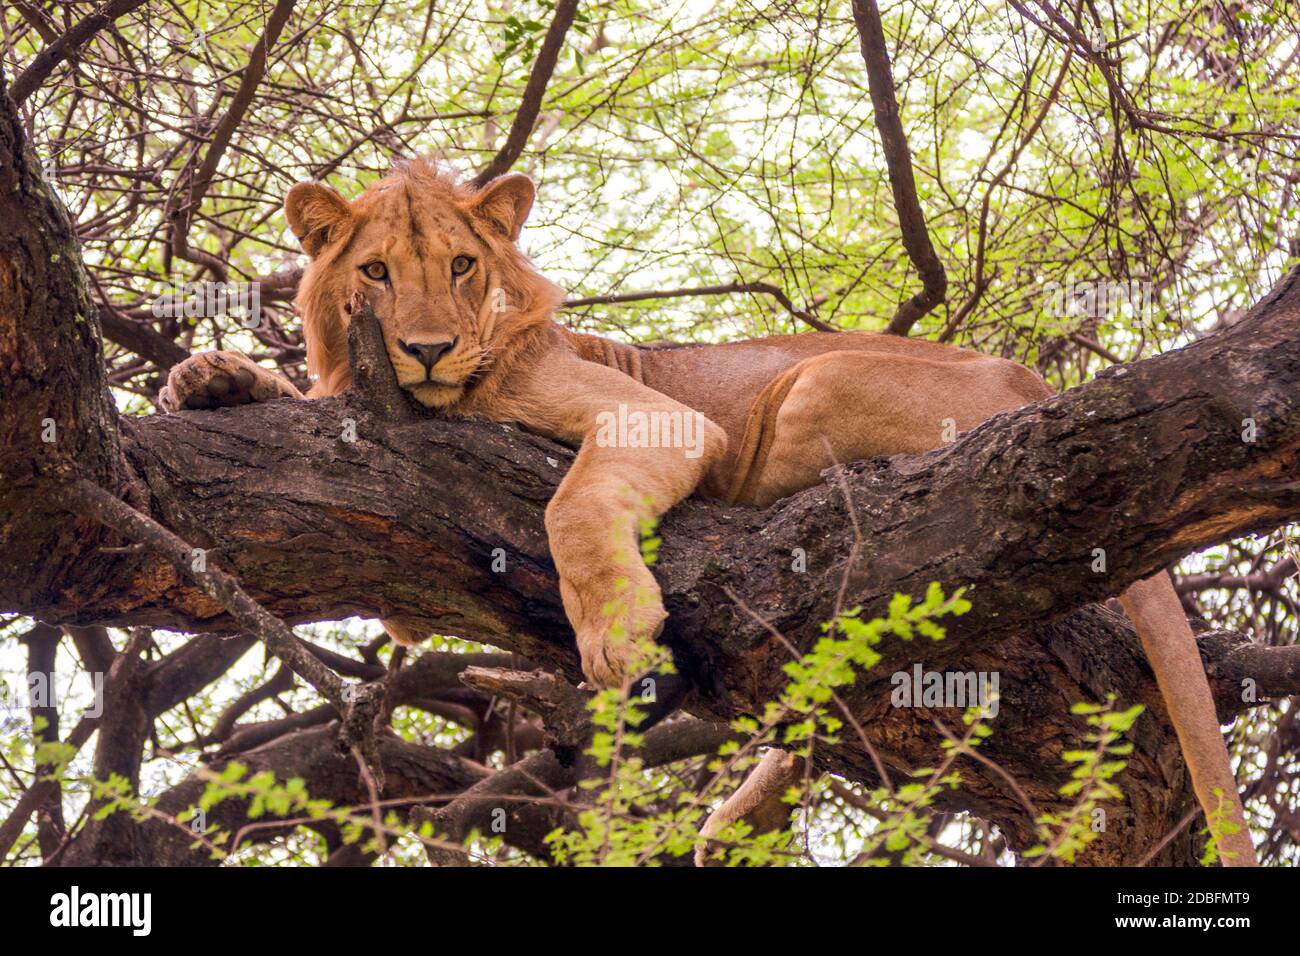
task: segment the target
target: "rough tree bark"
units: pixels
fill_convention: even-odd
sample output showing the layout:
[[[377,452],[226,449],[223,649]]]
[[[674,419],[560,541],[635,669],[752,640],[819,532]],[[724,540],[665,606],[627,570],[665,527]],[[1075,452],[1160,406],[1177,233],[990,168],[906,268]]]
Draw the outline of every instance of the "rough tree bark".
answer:
[[[691,499],[665,518],[657,573],[671,615],[665,636],[695,688],[687,707],[713,719],[753,712],[780,690],[788,651],[774,630],[800,650],[811,646],[840,600],[877,615],[896,591],[919,596],[930,581],[967,588],[975,609],[949,624],[945,642],[885,644],[883,661],[844,694],[888,766],[932,766],[941,738],[928,711],[889,707],[889,675],[912,666],[1001,672],[1001,711],[984,752],[1017,780],[1041,810],[1061,810],[1062,754],[1086,731],[1069,704],[1115,692],[1122,701],[1148,704],[1123,784],[1127,796],[1089,857],[1092,862],[1134,862],[1193,806],[1178,751],[1135,638],[1121,616],[1093,605],[1187,553],[1234,536],[1272,529],[1300,515],[1300,483],[1293,478],[1300,451],[1300,272],[1292,272],[1235,327],[1166,355],[1110,372],[1055,399],[996,418],[930,455],[855,463],[765,512]],[[85,295],[76,248],[66,217],[43,183],[7,102],[0,128],[0,214],[11,227],[0,239],[0,607],[58,625],[145,625],[212,632],[235,629],[226,611],[158,555],[131,549],[97,522],[60,510],[58,491],[74,478],[94,481],[167,527],[238,579],[256,600],[289,623],[362,615],[400,617],[516,652],[576,679],[577,661],[546,548],[542,511],[572,458],[571,451],[510,426],[388,414],[352,397],[142,418],[118,417],[103,382],[98,318]],[[1266,689],[1295,692],[1295,661],[1222,637],[1204,642],[1226,719],[1245,707],[1232,681],[1267,673]],[[944,808],[970,810],[1002,826],[1015,849],[1031,841],[1032,821],[1003,778],[981,763],[961,761],[965,786],[944,798]],[[851,734],[817,754],[820,765],[871,783],[876,775],[861,742]],[[1191,862],[1192,840],[1171,840],[1159,861]],[[792,549],[806,552],[807,573],[791,571]],[[495,548],[508,557],[505,573],[492,572]],[[1093,571],[1097,548],[1105,549],[1107,572]],[[860,560],[847,565],[860,527]]]

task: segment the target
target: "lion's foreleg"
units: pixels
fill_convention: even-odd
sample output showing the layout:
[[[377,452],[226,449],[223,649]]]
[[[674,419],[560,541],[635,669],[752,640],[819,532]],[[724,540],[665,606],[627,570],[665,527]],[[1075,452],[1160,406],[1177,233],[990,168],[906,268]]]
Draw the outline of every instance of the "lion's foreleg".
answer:
[[[283,398],[304,398],[301,392],[284,376],[260,366],[241,353],[230,351],[211,351],[195,354],[172,368],[167,382],[160,391],[156,404],[166,412],[177,412],[188,409],[206,409],[262,402]]]
[[[655,636],[665,617],[660,591],[641,554],[642,528],[691,493],[726,449],[726,433],[699,413],[611,369],[572,359],[550,368],[544,381],[531,383],[528,406],[536,411],[530,427],[570,441],[581,438],[579,455],[547,507],[546,524],[550,549],[558,572],[564,609],[575,631],[585,676],[599,686],[617,686],[624,680],[638,640]]]
[[[637,640],[655,636],[666,617],[659,588],[641,553],[642,529],[691,492],[706,470],[699,460],[687,459],[669,449],[606,447],[594,432],[585,439],[579,456],[545,511],[550,549],[557,568],[564,607],[575,633],[585,676],[599,686],[616,686],[624,680]]]

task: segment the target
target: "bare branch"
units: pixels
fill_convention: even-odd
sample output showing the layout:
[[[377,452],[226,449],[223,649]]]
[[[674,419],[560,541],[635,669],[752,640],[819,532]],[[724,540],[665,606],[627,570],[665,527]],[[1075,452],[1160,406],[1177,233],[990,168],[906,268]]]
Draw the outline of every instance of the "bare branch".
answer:
[[[586,306],[696,296],[723,295],[741,293],[765,294],[771,296],[789,313],[818,331],[835,332],[839,330],[817,318],[810,311],[798,309],[783,290],[767,282],[739,282],[734,283],[692,288],[630,292],[566,299],[562,305],[563,309],[574,309]]]
[[[504,144],[496,155],[473,180],[475,187],[481,187],[509,170],[522,153],[538,116],[543,98],[557,62],[559,54],[578,7],[578,0],[558,0],[553,18],[538,52],[518,110]]]
[[[917,194],[911,159],[894,92],[894,83],[880,16],[875,0],[853,0],[852,7],[866,69],[875,118],[888,171],[905,250],[922,279],[923,289],[899,306],[887,327],[890,334],[906,335],[918,320],[945,300],[948,277],[931,241]]]
[[[10,86],[9,95],[16,104],[21,104],[39,87],[58,64],[75,56],[77,50],[99,32],[109,26],[117,19],[143,5],[147,0],[110,0],[40,52]]]
[[[193,214],[207,194],[223,156],[252,102],[265,71],[270,49],[275,45],[293,9],[295,0],[279,0],[269,16],[263,33],[250,52],[248,62],[242,73],[240,85],[214,133],[197,171],[192,171],[193,155],[179,175],[179,187],[170,199],[164,213],[169,228],[169,242],[164,251],[164,269],[170,268],[170,256],[204,265],[222,282],[226,277],[226,265],[212,254],[189,247],[188,232]]]
[[[227,609],[243,627],[260,638],[268,648],[342,713],[348,712],[350,704],[345,683],[306,649],[285,624],[251,598],[233,577],[216,567],[195,568],[195,549],[170,531],[92,483],[81,479],[55,492],[55,497],[67,511],[94,518],[131,540],[138,542],[161,554],[193,581],[203,593]]]

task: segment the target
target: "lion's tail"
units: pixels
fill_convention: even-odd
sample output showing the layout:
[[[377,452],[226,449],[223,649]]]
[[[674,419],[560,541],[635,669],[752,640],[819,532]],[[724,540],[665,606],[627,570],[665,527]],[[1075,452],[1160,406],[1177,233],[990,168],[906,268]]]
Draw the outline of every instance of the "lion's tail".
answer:
[[[1196,796],[1206,814],[1224,866],[1258,866],[1257,860],[1211,693],[1196,643],[1169,574],[1163,572],[1134,584],[1121,596],[1121,602],[1139,637],[1156,679],[1184,756]]]

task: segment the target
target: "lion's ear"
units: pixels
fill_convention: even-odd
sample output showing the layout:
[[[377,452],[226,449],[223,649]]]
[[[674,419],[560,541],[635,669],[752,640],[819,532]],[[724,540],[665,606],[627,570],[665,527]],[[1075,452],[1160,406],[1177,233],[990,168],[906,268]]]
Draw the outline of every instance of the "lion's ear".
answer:
[[[535,189],[531,180],[524,174],[512,173],[494,179],[479,191],[471,202],[471,213],[489,224],[512,241],[517,240],[535,199]]]
[[[338,237],[352,218],[348,203],[334,190],[316,182],[301,182],[291,188],[285,199],[285,213],[290,226],[308,255],[314,258],[332,240]]]

